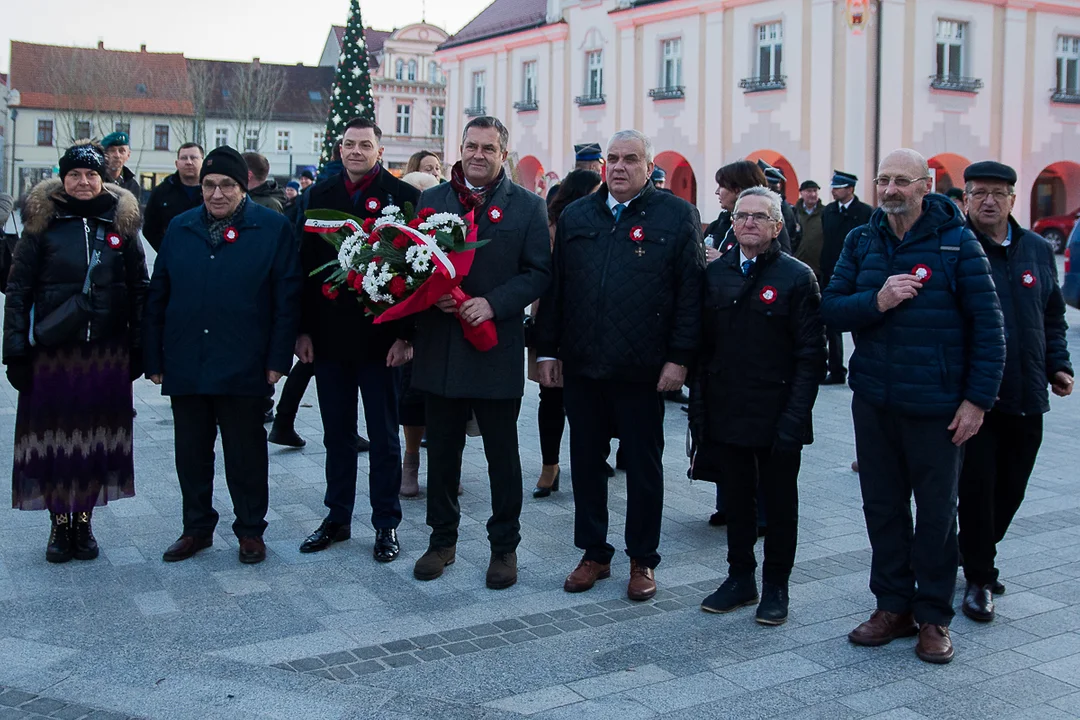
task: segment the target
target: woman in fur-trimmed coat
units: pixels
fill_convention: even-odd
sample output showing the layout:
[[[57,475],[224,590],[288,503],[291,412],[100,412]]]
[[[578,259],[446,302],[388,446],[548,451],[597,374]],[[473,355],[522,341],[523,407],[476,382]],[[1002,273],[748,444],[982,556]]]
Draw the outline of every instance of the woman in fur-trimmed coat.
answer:
[[[24,510],[49,510],[53,524],[45,558],[50,562],[95,559],[99,551],[90,526],[92,509],[113,500],[134,496],[132,381],[141,374],[140,321],[148,283],[144,254],[138,234],[140,219],[138,202],[127,190],[103,183],[104,155],[90,144],[71,147],[60,161],[60,178],[43,181],[32,190],[24,209],[25,232],[15,249],[7,287],[3,339],[3,359],[11,385],[18,391],[12,488],[13,507]],[[64,302],[85,292],[78,324],[59,336],[43,333],[47,318],[68,314]]]

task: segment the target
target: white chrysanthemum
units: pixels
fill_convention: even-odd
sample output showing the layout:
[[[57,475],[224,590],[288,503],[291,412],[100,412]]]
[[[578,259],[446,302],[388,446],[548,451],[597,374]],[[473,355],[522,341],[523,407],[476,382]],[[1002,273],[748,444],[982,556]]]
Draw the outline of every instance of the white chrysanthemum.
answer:
[[[394,205],[388,205],[382,209],[381,214],[384,216],[394,216],[398,215],[401,211],[399,207]]]

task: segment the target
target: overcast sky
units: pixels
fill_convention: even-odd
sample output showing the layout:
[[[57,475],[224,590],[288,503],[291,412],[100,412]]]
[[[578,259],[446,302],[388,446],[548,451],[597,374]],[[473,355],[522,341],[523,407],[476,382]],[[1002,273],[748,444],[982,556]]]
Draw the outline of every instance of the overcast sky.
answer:
[[[102,39],[108,49],[135,50],[145,43],[150,51],[183,53],[193,58],[247,60],[257,56],[264,62],[317,64],[331,25],[346,23],[350,0],[184,0],[180,2],[133,0],[107,0],[101,4],[84,0],[4,0],[0,24],[0,73],[10,70],[10,40],[61,45],[94,46]],[[424,11],[424,0],[360,0],[364,25],[387,30],[420,21]],[[453,33],[480,12],[492,0],[426,0],[427,20]]]

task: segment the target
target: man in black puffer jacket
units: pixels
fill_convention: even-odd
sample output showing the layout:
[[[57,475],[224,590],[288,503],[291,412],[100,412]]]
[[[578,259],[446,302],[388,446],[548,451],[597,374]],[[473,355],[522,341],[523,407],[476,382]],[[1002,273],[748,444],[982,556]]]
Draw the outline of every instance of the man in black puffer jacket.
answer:
[[[822,311],[827,326],[859,333],[851,363],[852,408],[865,519],[873,553],[869,585],[879,605],[871,618],[848,635],[853,644],[880,646],[896,638],[918,634],[917,655],[926,662],[947,663],[954,657],[948,626],[952,618],[958,558],[956,535],[957,490],[964,443],[974,436],[997,396],[1005,360],[1003,317],[983,247],[964,226],[958,208],[945,196],[929,193],[929,168],[923,156],[904,148],[889,154],[881,163],[876,181],[883,202],[868,224],[849,233],[823,298]],[[910,506],[913,492],[919,516],[913,529]]]
[[[989,259],[1006,326],[1006,363],[998,397],[977,435],[967,443],[959,488],[960,545],[967,584],[962,610],[969,618],[986,623],[994,618],[993,594],[1003,592],[994,563],[997,543],[1001,541],[1021,503],[1043,436],[1043,414],[1049,410],[1048,383],[1058,396],[1067,396],[1072,392],[1073,374],[1066,338],[1065,304],[1058,284],[1055,254],[1046,240],[1032,232],[1023,230],[1010,214],[1015,201],[1016,171],[998,162],[986,161],[970,165],[964,172],[968,225],[982,244]]]
[[[697,471],[698,460],[708,460],[714,473],[722,467],[728,527],[729,575],[721,587],[701,604],[707,612],[727,612],[757,601],[754,548],[757,535],[755,501],[760,484],[768,510],[762,592],[756,621],[773,626],[786,622],[788,607],[788,580],[795,558],[798,517],[797,481],[803,445],[812,443],[812,412],[826,358],[824,328],[820,314],[820,293],[812,269],[782,251],[776,239],[783,218],[780,195],[764,188],[752,188],[741,193],[733,217],[739,246],[707,267],[702,351],[692,384],[690,421],[697,450],[693,463]],[[695,472],[694,477],[719,479]]]
[[[649,180],[653,167],[650,142],[640,131],[622,131],[614,135],[607,150],[608,183],[595,194],[572,203],[562,214],[556,231],[553,286],[541,301],[537,330],[540,380],[550,387],[563,375],[565,404],[570,425],[575,504],[575,544],[586,553],[563,587],[570,592],[584,591],[609,574],[614,548],[607,541],[607,479],[605,459],[613,425],[617,430],[627,467],[628,502],[625,537],[632,568],[628,597],[645,601],[657,592],[652,570],[660,561],[658,550],[663,506],[663,401],[658,393],[681,389],[699,343],[704,258],[700,220],[696,208],[671,194],[658,192]]]

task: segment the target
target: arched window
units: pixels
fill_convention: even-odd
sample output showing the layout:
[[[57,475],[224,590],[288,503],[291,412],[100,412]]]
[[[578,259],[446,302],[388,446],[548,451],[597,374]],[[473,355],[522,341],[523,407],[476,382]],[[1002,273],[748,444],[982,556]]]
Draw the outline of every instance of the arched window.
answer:
[[[441,83],[443,81],[436,61],[433,60],[428,63],[428,82],[433,83]]]
[[[397,80],[404,80],[404,71],[405,63],[401,58],[396,61],[395,72],[395,76]]]
[[[408,80],[415,82],[417,78],[417,63],[415,59],[409,61],[408,66]]]

